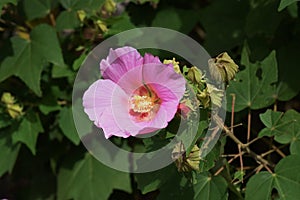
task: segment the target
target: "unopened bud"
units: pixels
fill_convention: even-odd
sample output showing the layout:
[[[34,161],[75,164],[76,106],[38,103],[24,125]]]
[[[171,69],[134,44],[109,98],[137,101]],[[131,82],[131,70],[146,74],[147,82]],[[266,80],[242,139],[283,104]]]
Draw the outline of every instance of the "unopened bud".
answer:
[[[111,14],[115,12],[116,8],[116,2],[115,4],[114,0],[106,0],[103,6],[104,10],[108,12],[107,13]]]
[[[238,66],[225,51],[224,53],[222,53],[215,58],[209,59],[208,63],[209,65],[209,70],[211,75],[213,79],[217,81],[228,82],[228,81],[233,79],[238,70]]]
[[[200,70],[196,67],[194,66],[192,67],[188,70],[187,77],[192,83],[200,83],[202,78],[202,74]]]

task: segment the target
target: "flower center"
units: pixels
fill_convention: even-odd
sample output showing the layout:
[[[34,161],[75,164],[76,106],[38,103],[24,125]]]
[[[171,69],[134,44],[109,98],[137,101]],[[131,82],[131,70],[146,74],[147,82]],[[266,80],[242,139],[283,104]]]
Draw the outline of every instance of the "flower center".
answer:
[[[133,118],[135,121],[140,122],[149,121],[153,119],[158,111],[161,103],[160,99],[150,85],[144,85],[136,90],[129,100],[129,113]]]
[[[138,95],[134,95],[130,100],[131,109],[135,112],[140,113],[146,113],[151,111],[154,106],[154,103],[152,99],[148,96],[143,95],[143,96]]]

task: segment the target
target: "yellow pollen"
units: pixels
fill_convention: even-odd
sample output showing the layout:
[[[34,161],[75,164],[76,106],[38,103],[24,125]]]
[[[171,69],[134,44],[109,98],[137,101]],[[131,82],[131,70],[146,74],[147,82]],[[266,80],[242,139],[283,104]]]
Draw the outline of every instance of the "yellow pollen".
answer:
[[[146,113],[152,110],[153,106],[154,106],[154,102],[152,100],[149,96],[144,96],[134,95],[130,100],[131,109],[135,112],[142,113]]]

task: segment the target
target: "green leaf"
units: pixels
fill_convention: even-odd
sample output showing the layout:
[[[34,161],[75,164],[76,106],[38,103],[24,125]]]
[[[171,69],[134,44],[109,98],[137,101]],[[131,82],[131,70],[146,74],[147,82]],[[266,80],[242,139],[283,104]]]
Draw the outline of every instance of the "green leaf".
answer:
[[[273,174],[266,172],[261,172],[251,177],[246,186],[247,190],[246,191],[246,200],[269,199],[271,199],[271,193],[273,188],[278,192],[280,199],[289,200],[297,200],[300,195],[300,172],[299,168],[300,164],[300,155],[291,155],[284,158],[279,162],[275,168],[275,173]]]
[[[60,2],[63,6],[65,9],[70,10],[96,10],[100,8],[100,7],[104,2],[104,0],[60,0]]]
[[[281,132],[277,130],[278,127],[286,125],[284,124],[286,123],[281,123],[280,120],[283,115],[283,113],[281,112],[275,112],[271,110],[268,110],[264,113],[259,115],[261,120],[267,128],[265,128],[259,133],[259,137],[268,136],[274,136],[279,133]]]
[[[56,23],[56,29],[59,31],[66,29],[73,29],[79,27],[80,23],[78,16],[76,11],[70,10],[72,11],[65,11],[61,12],[57,18]]]
[[[273,175],[268,172],[261,172],[257,174],[253,176],[252,176],[247,184],[246,195],[246,200],[250,200],[265,199],[270,199],[270,195],[273,187],[274,181],[272,176]]]
[[[243,43],[245,36],[244,25],[245,27],[246,18],[249,11],[249,2],[247,1],[225,0],[227,1],[215,1],[209,5],[199,12],[199,21],[203,26],[205,30],[205,42],[204,40],[205,49],[212,55],[216,55],[220,53],[220,51],[225,51]]]
[[[272,104],[275,100],[273,95],[275,89],[273,84],[277,82],[277,64],[276,60],[275,51],[271,52],[262,62],[250,63],[249,58],[249,54],[246,46],[245,46],[242,53],[241,64],[245,65],[245,69],[237,73],[236,80],[230,82],[229,86],[227,90],[227,94],[236,94],[235,108],[235,112],[241,111],[246,108],[256,109],[260,109],[268,106]],[[227,108],[231,109],[231,96],[227,95],[228,98],[227,103]]]
[[[126,14],[121,15],[123,16],[119,16],[113,20],[111,27],[109,29],[105,34],[106,38],[108,36],[117,34],[123,31],[125,31],[131,29],[136,28],[132,22],[131,23],[130,17]]]
[[[51,0],[24,0],[23,4],[24,6],[24,11],[28,19],[31,20],[36,18],[40,18],[45,16],[50,13],[51,9]]]
[[[40,97],[42,93],[40,87],[40,83],[41,73],[45,64],[45,61],[50,62],[57,65],[62,66],[64,65],[61,49],[55,32],[51,26],[45,24],[41,24],[33,29],[30,35],[30,40],[26,40],[17,36],[12,38],[11,40],[13,47],[14,52],[14,56],[8,57],[3,61],[0,67],[0,82],[12,75],[16,75],[25,82],[27,86],[31,89]]]
[[[244,171],[239,170],[235,172],[234,175],[234,179],[241,180],[239,181],[243,180],[243,179],[245,175],[245,171],[243,170]]]
[[[280,4],[278,8],[279,13],[281,11],[288,6],[295,2],[299,1],[300,0],[281,0]]]
[[[10,125],[11,125],[12,121],[10,116],[9,118],[9,115],[4,113],[4,109],[2,110],[1,108],[0,113],[0,129],[4,128]]]
[[[120,189],[131,193],[130,185],[130,181],[129,174],[117,171],[108,167],[103,165],[89,154],[86,154],[82,160],[78,160],[75,164],[70,166],[70,164],[62,167],[59,172],[58,177],[57,199],[59,200],[72,199],[76,200],[87,199],[107,199],[113,190],[114,189]]]
[[[73,119],[72,110],[73,109],[65,107],[60,111],[59,118],[59,125],[62,131],[66,137],[76,145],[77,145],[80,143],[80,139],[77,133]]]
[[[282,17],[281,13],[277,12],[278,1],[276,0],[271,0],[267,1],[259,1],[255,7],[251,9],[249,13],[248,12],[247,20],[245,26],[245,32],[246,32],[248,36],[252,36],[261,34],[270,36],[273,35],[276,30],[280,24]]]
[[[292,18],[297,18],[298,16],[298,6],[297,2],[294,2],[288,6],[287,5],[287,9],[289,13]]]
[[[75,60],[74,61],[72,66],[73,70],[78,70],[85,60],[87,56],[87,54],[88,53],[84,52],[80,55],[80,57]]]
[[[0,155],[0,178],[4,173],[8,172],[11,173],[12,171],[19,152],[20,146],[22,146],[18,143],[19,144],[13,144],[9,130],[4,132],[1,132],[0,137],[0,150],[1,148]]]
[[[298,93],[298,91],[296,91],[292,88],[285,82],[284,81],[280,81],[278,85],[277,83],[275,94],[274,92],[274,97],[280,101],[287,101],[291,99],[297,95]]]
[[[197,175],[197,183],[193,186],[195,194],[193,199],[196,200],[220,200],[227,199],[228,194],[227,193],[227,183],[225,179],[223,177],[219,176],[211,176],[207,173],[202,173]]]
[[[281,132],[274,137],[277,142],[285,144],[286,143],[291,143],[290,146],[290,150],[292,154],[300,154],[300,145],[299,147],[300,141],[300,113],[294,110],[288,110],[284,115],[280,122],[285,125],[280,127],[277,129]]]
[[[55,78],[68,77],[74,75],[73,71],[68,68],[68,66],[64,65],[65,66],[60,66],[54,65],[52,69],[52,77]]]
[[[190,152],[192,148],[193,148],[197,141],[202,135],[204,131],[208,126],[208,122],[205,120],[203,120],[199,122],[198,127],[198,129],[196,126],[197,133],[190,146],[188,148],[187,146],[186,153],[188,156]],[[191,127],[191,128],[186,131],[193,131],[195,130],[194,127]],[[193,133],[187,133],[190,135]],[[190,125],[193,126],[193,125],[194,124]]]
[[[162,27],[180,31],[185,33],[189,33],[193,28],[197,22],[197,18],[196,13],[190,10],[189,11],[181,9],[169,8],[165,9],[163,9],[157,12],[157,13],[152,22],[152,26],[157,27]]]
[[[12,137],[14,142],[21,142],[25,144],[31,151],[34,156],[36,153],[36,144],[38,136],[38,134],[44,131],[38,115],[34,113],[28,113],[22,121],[16,132],[14,133]]]

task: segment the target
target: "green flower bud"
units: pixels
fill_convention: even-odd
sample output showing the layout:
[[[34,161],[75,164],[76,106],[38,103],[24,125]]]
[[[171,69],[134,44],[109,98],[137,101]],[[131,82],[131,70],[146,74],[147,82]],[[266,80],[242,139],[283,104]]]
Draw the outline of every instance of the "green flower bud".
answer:
[[[16,103],[15,104],[15,99],[10,93],[6,92],[2,94],[1,100],[6,106],[8,114],[13,118],[13,119],[18,117],[22,115],[23,115],[23,111],[22,113],[23,107]]]
[[[202,78],[202,72],[196,67],[194,66],[192,67],[188,70],[187,77],[192,83],[200,83]]]
[[[217,81],[227,82],[235,77],[235,75],[238,71],[238,66],[225,51],[224,53],[222,53],[215,58],[209,59],[208,64],[210,73],[213,79]]]
[[[106,0],[103,6],[103,7],[107,13],[111,14],[115,12],[116,8],[116,2],[115,4],[114,0]]]
[[[83,22],[86,17],[86,12],[83,10],[78,10],[77,13],[78,16],[80,21]]]

